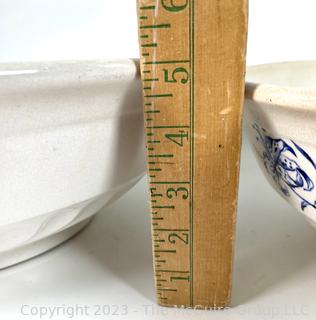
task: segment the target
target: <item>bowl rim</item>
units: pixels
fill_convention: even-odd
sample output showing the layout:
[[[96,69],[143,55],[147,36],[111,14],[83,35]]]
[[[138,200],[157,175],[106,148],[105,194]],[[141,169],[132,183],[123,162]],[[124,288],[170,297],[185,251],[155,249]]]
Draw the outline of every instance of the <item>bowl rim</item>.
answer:
[[[67,60],[45,61],[36,61],[4,62],[0,62],[0,96],[6,96],[20,94],[25,91],[31,92],[35,91],[48,90],[60,88],[80,87],[90,85],[104,85],[104,83],[127,83],[140,78],[139,59],[116,59],[101,60]]]
[[[274,85],[263,82],[261,83],[252,81],[248,81],[246,76],[245,91],[245,99],[260,103],[282,107],[290,109],[295,109],[316,110],[316,89],[312,88],[307,88],[293,87],[278,85]],[[295,61],[289,61],[277,62],[254,65],[247,66],[246,75],[248,71],[255,71],[261,69],[262,67],[291,65],[306,64],[312,64],[316,66],[316,60],[297,60]]]
[[[76,72],[94,67],[98,71],[99,69],[103,70],[105,68],[114,68],[119,69],[124,71],[129,69],[129,68],[133,69],[136,67],[138,68],[140,63],[139,59],[135,58],[128,58],[122,59],[75,59],[53,60],[36,60],[7,61],[0,61],[0,66],[1,76],[19,75],[28,74],[36,74],[40,72]],[[11,74],[10,71],[17,71]],[[6,74],[5,74],[6,70],[10,73]],[[30,72],[23,72],[25,71],[32,71]],[[20,74],[19,71],[23,71]],[[36,69],[38,70],[31,70]]]

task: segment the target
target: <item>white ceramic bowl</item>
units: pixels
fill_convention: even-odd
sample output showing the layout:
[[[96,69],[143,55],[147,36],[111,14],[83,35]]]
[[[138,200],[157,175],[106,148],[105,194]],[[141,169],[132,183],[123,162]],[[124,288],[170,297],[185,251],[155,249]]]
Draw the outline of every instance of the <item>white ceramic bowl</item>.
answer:
[[[0,240],[0,269],[36,255],[53,247],[70,237],[88,223],[89,219],[104,206],[109,204],[133,186],[143,175],[145,171],[142,109],[140,83],[137,64],[132,60],[121,61],[65,62],[0,64]]]
[[[262,169],[272,186],[292,205],[308,217],[311,222],[316,226],[316,60],[306,62],[291,62],[265,65],[250,67],[247,71],[246,98],[245,107],[245,118],[249,136]]]

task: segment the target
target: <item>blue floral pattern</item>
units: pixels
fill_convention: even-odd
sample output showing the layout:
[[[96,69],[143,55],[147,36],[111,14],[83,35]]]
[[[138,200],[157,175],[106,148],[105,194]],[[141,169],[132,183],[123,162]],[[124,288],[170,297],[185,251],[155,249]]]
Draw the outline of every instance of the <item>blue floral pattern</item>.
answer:
[[[258,154],[262,161],[267,172],[272,178],[275,184],[284,196],[289,197],[293,194],[300,202],[301,209],[304,210],[307,206],[316,209],[316,201],[310,195],[311,191],[315,189],[315,184],[302,166],[299,162],[299,158],[304,158],[305,162],[308,162],[309,166],[316,170],[316,166],[310,155],[292,140],[290,140],[288,144],[285,140],[271,137],[264,128],[260,128],[256,123],[252,126],[256,131],[256,139],[263,147]]]

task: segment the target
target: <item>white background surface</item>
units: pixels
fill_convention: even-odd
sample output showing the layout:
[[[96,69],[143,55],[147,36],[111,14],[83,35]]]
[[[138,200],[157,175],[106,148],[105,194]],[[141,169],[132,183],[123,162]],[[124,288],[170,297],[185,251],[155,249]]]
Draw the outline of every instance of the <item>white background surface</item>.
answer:
[[[304,219],[273,192],[261,175],[245,140],[243,148],[235,265],[232,309],[214,312],[196,312],[162,308],[155,305],[151,258],[150,229],[145,179],[113,206],[102,211],[84,231],[67,243],[37,258],[0,272],[0,319],[40,319],[39,315],[30,315],[30,307],[55,308],[55,315],[46,314],[44,319],[189,319],[316,319],[316,232]],[[116,58],[138,57],[138,52],[135,0],[0,0],[0,61],[75,59]],[[312,0],[250,0],[250,14],[248,64],[285,60],[315,59],[316,51],[315,31],[316,27],[315,11],[316,3]],[[110,307],[110,314],[117,311],[118,315],[95,315],[99,306]],[[73,316],[72,308],[78,309]]]

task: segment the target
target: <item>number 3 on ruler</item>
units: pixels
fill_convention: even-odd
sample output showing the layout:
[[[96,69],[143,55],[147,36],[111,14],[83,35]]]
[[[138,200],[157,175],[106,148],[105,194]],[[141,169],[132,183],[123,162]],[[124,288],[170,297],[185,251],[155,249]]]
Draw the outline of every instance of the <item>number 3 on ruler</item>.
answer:
[[[177,197],[179,192],[182,192],[183,193],[182,196],[183,199],[187,199],[189,195],[189,191],[185,188],[184,187],[180,187],[176,189],[172,188],[169,188],[166,193],[168,198],[170,199],[174,198],[173,197],[174,194],[176,198]]]

